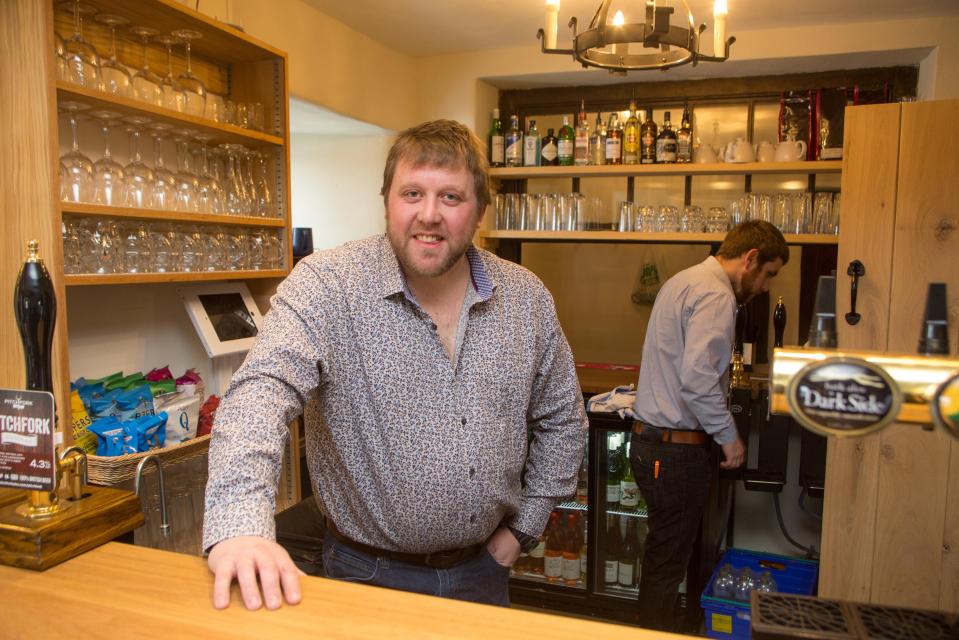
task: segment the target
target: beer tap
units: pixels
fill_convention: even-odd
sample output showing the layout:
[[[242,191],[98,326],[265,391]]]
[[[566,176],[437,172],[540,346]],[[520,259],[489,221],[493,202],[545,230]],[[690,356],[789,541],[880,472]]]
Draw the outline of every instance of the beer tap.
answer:
[[[819,276],[813,320],[810,325],[808,340],[808,346],[821,349],[833,349],[837,347],[838,342],[836,326],[836,281],[835,276]]]
[[[743,339],[745,328],[745,305],[739,305],[737,312],[735,330],[735,338],[730,371],[730,389],[747,388],[751,385],[744,366],[743,347]]]
[[[929,283],[924,318],[918,346],[918,353],[925,355],[949,355],[948,314],[947,308],[946,283]]]

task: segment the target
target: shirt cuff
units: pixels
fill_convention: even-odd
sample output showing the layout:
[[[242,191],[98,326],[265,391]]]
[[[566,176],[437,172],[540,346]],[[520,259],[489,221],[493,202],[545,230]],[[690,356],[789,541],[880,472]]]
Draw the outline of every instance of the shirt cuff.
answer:
[[[720,445],[731,444],[738,438],[738,431],[734,422],[730,421],[731,422],[720,429],[711,433],[712,436],[715,442]]]
[[[205,554],[218,543],[224,540],[241,536],[257,536],[270,540],[275,540],[275,524],[274,509],[267,500],[255,500],[251,499],[208,507],[204,515],[203,548]]]
[[[521,545],[521,552],[528,553],[538,545],[539,539],[536,537],[531,536],[511,526],[507,526],[507,527]]]
[[[523,497],[521,502],[519,511],[506,523],[508,527],[513,528],[527,535],[538,539],[545,529],[550,514],[557,503],[557,499],[545,497]]]

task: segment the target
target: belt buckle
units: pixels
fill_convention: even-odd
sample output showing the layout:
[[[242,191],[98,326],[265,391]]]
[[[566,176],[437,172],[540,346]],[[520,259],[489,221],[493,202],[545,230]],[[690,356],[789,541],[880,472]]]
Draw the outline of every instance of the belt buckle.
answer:
[[[433,552],[425,554],[424,559],[424,564],[430,568],[439,569],[443,569],[448,568],[450,559],[453,555],[448,551],[441,551],[437,552]]]

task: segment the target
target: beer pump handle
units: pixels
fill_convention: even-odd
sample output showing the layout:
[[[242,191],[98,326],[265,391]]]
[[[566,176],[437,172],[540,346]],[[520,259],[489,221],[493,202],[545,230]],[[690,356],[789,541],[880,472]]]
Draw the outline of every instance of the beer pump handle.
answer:
[[[783,347],[784,333],[787,321],[786,308],[784,304],[783,297],[779,296],[775,307],[773,316],[774,330],[774,348],[779,348]]]
[[[56,318],[56,298],[52,281],[42,261],[38,256],[38,241],[32,239],[28,245],[28,258],[21,268],[14,293],[14,307],[17,326],[21,337],[26,368],[26,389],[53,392],[52,363],[52,349],[53,335]]]

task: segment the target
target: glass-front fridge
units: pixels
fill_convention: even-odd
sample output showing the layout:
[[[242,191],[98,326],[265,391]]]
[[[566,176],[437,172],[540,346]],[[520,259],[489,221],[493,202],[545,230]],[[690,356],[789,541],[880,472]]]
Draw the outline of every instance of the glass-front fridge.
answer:
[[[636,604],[644,544],[647,530],[645,504],[637,489],[628,461],[628,449],[633,421],[620,419],[616,414],[591,414],[586,451],[580,469],[576,496],[557,505],[536,549],[520,557],[511,573],[510,599],[516,604],[625,622],[637,623]]]

